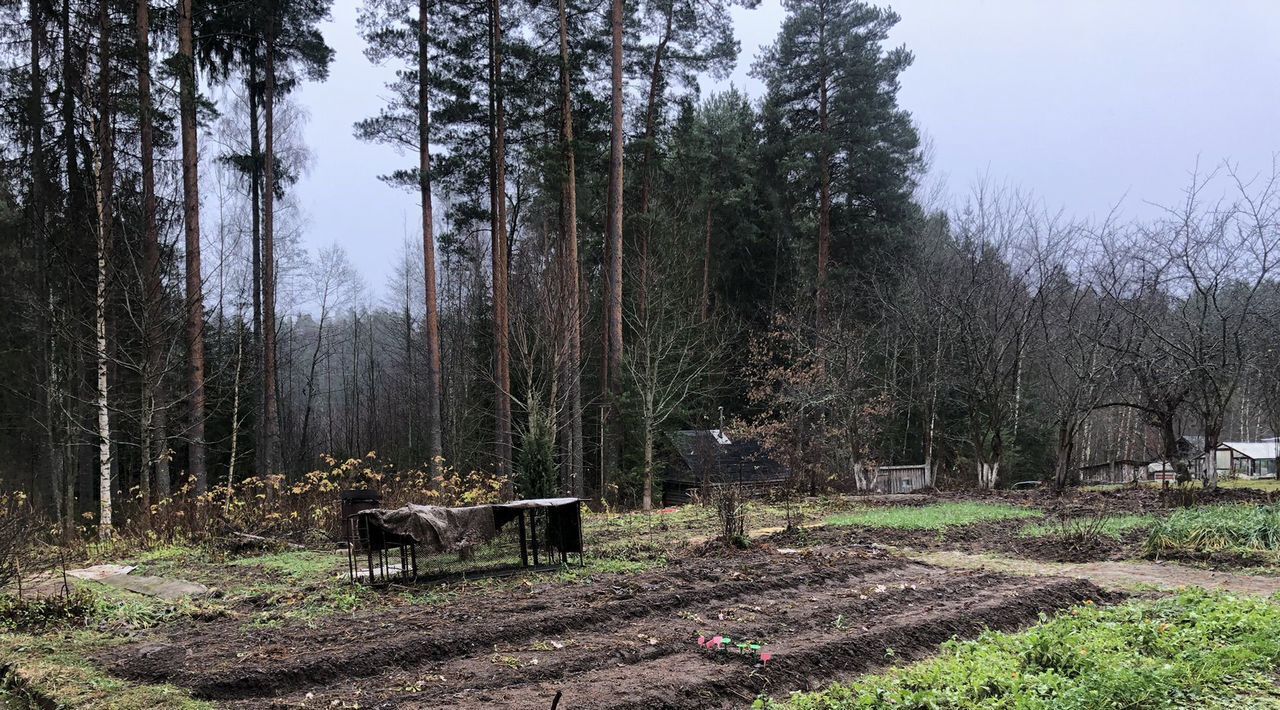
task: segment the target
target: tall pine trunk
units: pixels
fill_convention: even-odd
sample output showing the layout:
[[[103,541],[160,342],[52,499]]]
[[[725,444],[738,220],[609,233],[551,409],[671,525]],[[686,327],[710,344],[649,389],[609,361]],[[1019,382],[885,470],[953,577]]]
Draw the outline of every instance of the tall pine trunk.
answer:
[[[262,261],[261,255],[262,239],[262,159],[261,132],[259,108],[261,104],[261,88],[258,83],[258,48],[255,40],[248,57],[247,100],[249,134],[250,162],[251,305],[252,309],[251,351],[256,359],[255,370],[260,371],[262,363]],[[254,393],[254,454],[253,469],[260,472],[265,470],[265,401],[261,378],[255,378]]]
[[[139,485],[144,519],[149,517],[152,483],[151,477],[155,452],[152,433],[158,397],[161,357],[161,304],[160,253],[156,214],[153,128],[150,68],[149,31],[149,0],[138,0],[136,7],[136,41],[139,102],[139,123],[143,210],[144,264],[144,362],[142,376],[142,400],[141,435],[143,443]]]
[[[275,301],[276,292],[274,246],[274,199],[276,175],[274,148],[274,105],[276,82],[274,61],[275,49],[275,22],[273,18],[268,20],[264,74],[265,84],[263,97],[264,141],[262,244],[262,313],[263,429],[265,441],[260,443],[265,449],[263,474],[275,473],[279,462],[280,447],[278,418]]]
[[[498,476],[511,478],[512,428],[509,361],[508,258],[506,201],[505,142],[505,122],[502,81],[503,41],[500,0],[491,0],[490,12],[491,34],[490,98],[492,111],[490,184],[492,253],[493,309],[495,344],[494,372],[496,405],[495,409],[496,463]]]
[[[185,252],[186,337],[188,352],[188,394],[189,400],[187,433],[189,440],[188,471],[197,494],[203,494],[208,488],[205,435],[205,378],[203,288],[201,271],[196,93],[192,7],[193,0],[179,0],[180,114],[182,153]]]
[[[78,372],[81,365],[78,349],[66,347],[63,373],[65,377],[58,378],[57,363],[51,364],[50,382],[61,382],[61,387],[55,391],[55,398],[62,400],[58,428],[62,434],[58,445],[61,450],[63,495],[63,535],[70,540],[76,528],[78,473],[73,443],[77,430],[75,406],[78,383],[71,373]],[[65,198],[66,232],[63,236],[67,244],[75,243],[75,235],[80,223],[76,219],[83,215],[85,208],[83,179],[77,160],[76,103],[78,91],[62,91],[60,107],[62,130],[60,140],[63,145],[67,188]],[[59,27],[62,38],[60,58],[63,84],[69,88],[79,85],[81,78],[75,58],[77,49],[71,31],[71,0],[64,0],[60,9]],[[64,323],[67,315],[64,309],[57,318]],[[54,310],[51,296],[50,309]]]
[[[578,497],[584,496],[584,472],[583,409],[581,375],[582,349],[581,343],[580,284],[578,245],[576,181],[576,159],[574,145],[573,121],[566,0],[558,0],[558,10],[560,62],[561,137],[565,173],[562,204],[563,244],[561,250],[568,322],[565,375],[566,391],[569,407],[569,420],[567,424],[569,465],[566,492]]]
[[[612,111],[606,229],[606,339],[604,391],[605,407],[602,460],[602,487],[616,476],[621,460],[620,402],[622,391],[622,372],[623,339],[622,324],[623,227],[623,0],[611,0],[611,91]],[[606,492],[602,489],[600,493],[602,499]]]
[[[700,300],[700,321],[705,322],[710,316],[710,283],[712,255],[712,202],[709,195],[705,210],[705,221],[704,248],[702,270],[702,280]]]
[[[640,169],[641,185],[640,189],[639,212],[642,218],[638,233],[638,263],[636,291],[637,297],[637,309],[642,320],[647,307],[649,278],[649,246],[651,227],[648,219],[652,187],[654,159],[659,105],[664,91],[664,72],[663,61],[673,32],[674,0],[667,5],[664,30],[655,51],[650,73],[650,78],[645,115],[645,126],[643,140],[643,154]]]
[[[829,133],[829,75],[826,36],[825,4],[824,14],[819,27],[820,60],[821,64],[819,83],[819,193],[819,208],[817,266],[815,304],[816,310],[815,329],[819,339],[827,324],[828,297],[827,288],[831,243],[831,189]]]
[[[433,221],[431,178],[429,81],[430,77],[429,46],[429,0],[420,0],[418,24],[419,120],[419,172],[421,205],[425,299],[424,327],[426,339],[427,394],[426,398],[428,451],[433,472],[439,473],[443,457],[443,442],[441,410],[443,395],[441,350]]]
[[[655,474],[654,458],[655,440],[655,428],[651,422],[651,417],[646,417],[643,429],[643,480],[642,509],[647,512],[653,509],[653,493]]]
[[[40,265],[46,265],[53,250],[48,229],[46,200],[48,196],[44,147],[45,115],[43,100],[45,89],[42,67],[44,20],[42,0],[29,0],[30,68],[30,94],[27,107],[30,136],[31,164],[31,185],[29,199],[30,219]],[[45,433],[46,476],[50,487],[49,492],[56,519],[62,524],[63,462],[57,436],[57,402],[62,384],[56,362],[55,309],[52,280],[44,267],[38,270],[35,297],[40,300],[37,333],[43,378],[42,423]]]
[[[113,151],[110,62],[110,20],[108,0],[101,0],[99,10],[99,85],[96,123],[97,141],[95,160],[97,209],[97,261],[95,313],[96,396],[98,448],[99,538],[105,540],[113,536],[111,435],[108,381],[109,356],[106,325],[108,258],[111,236],[114,162]]]
[[[153,443],[155,454],[155,464],[154,479],[156,498],[162,500],[170,497],[170,470],[171,452],[169,447],[168,424],[168,406],[158,406],[155,411]],[[165,401],[172,401],[165,396]]]

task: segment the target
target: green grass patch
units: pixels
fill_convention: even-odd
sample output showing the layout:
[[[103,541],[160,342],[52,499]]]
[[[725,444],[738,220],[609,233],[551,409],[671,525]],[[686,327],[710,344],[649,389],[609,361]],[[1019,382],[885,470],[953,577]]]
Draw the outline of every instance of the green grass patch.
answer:
[[[339,570],[340,565],[345,563],[345,558],[333,553],[299,550],[233,559],[229,565],[244,567],[258,567],[276,573],[286,575],[296,580],[326,578]]]
[[[1232,479],[1220,481],[1219,485],[1224,488],[1230,488],[1253,489],[1271,492],[1276,492],[1280,491],[1280,480],[1274,479],[1261,479],[1257,480],[1247,479]]]
[[[29,699],[34,707],[110,708],[116,710],[144,710],[152,708],[178,710],[202,710],[215,706],[195,700],[185,691],[175,686],[138,684],[111,677],[86,660],[97,652],[127,639],[111,637],[97,632],[83,630],[36,636],[21,634],[7,634],[0,636],[0,664],[9,670],[5,682],[10,688],[10,693],[21,702]]]
[[[855,708],[986,709],[1006,708],[1035,709],[1237,707],[1271,706],[1279,698],[1272,673],[1280,658],[1280,608],[1270,602],[1196,590],[1153,601],[1133,602],[1112,608],[1078,607],[1021,633],[986,632],[975,640],[946,642],[937,658],[818,692],[794,695],[783,704],[761,699],[756,708],[786,708],[790,710],[851,710]]]
[[[1010,505],[967,502],[952,502],[916,507],[900,506],[869,508],[859,511],[834,515],[826,519],[827,525],[840,526],[858,526],[918,530],[935,530],[983,522],[1038,517],[1043,513],[1038,510]]]
[[[1064,519],[1053,522],[1043,522],[1030,524],[1018,531],[1021,537],[1076,537],[1085,536],[1118,539],[1135,530],[1148,527],[1154,524],[1156,517],[1149,515],[1117,515],[1100,518],[1081,517]]]
[[[1239,478],[1237,479],[1223,479],[1218,482],[1219,487],[1235,489],[1251,489],[1269,492],[1280,492],[1280,479],[1255,479]],[[1097,484],[1081,486],[1079,490],[1092,491],[1110,491],[1137,486],[1148,488],[1163,488],[1163,482],[1155,481],[1141,481],[1136,483],[1110,484]],[[1203,482],[1198,479],[1182,484],[1171,483],[1171,487],[1184,486],[1195,489],[1203,489]]]
[[[1280,506],[1226,505],[1215,505],[1180,509],[1153,525],[1147,541],[1147,553],[1154,555],[1185,553],[1249,552],[1272,552],[1280,549]]]

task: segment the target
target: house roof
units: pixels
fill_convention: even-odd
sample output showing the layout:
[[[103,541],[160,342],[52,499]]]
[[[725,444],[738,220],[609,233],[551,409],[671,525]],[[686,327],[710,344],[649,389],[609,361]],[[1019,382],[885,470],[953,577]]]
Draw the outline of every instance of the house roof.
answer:
[[[1178,443],[1180,447],[1195,452],[1203,452],[1205,443],[1204,436],[1189,435],[1179,436]]]
[[[1221,446],[1229,448],[1244,456],[1254,460],[1265,459],[1274,459],[1277,455],[1277,442],[1223,442]]]
[[[784,480],[788,475],[786,468],[773,459],[758,442],[746,439],[732,440],[719,430],[682,430],[671,433],[670,438],[684,466],[684,471],[672,471],[667,477],[672,480],[699,480],[705,475],[711,480],[735,480],[747,482]]]
[[[1107,468],[1114,466],[1146,466],[1149,462],[1140,460],[1130,459],[1117,459],[1110,461],[1104,461],[1078,466],[1082,470],[1086,469]]]

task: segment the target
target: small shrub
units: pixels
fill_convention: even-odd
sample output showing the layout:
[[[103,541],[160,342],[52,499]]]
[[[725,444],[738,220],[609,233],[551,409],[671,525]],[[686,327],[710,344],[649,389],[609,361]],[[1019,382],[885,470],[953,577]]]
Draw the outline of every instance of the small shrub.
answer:
[[[731,484],[716,488],[713,496],[721,532],[721,538],[725,543],[740,547],[745,547],[750,544],[745,532],[746,510],[746,500],[739,486]]]
[[[23,560],[27,555],[37,529],[41,528],[34,511],[28,502],[25,494],[21,492],[0,494],[0,588],[12,582],[22,574]]]
[[[9,595],[0,596],[0,630],[11,632],[41,631],[54,627],[87,625],[96,610],[98,601],[95,595],[84,589],[75,589],[68,594],[34,599],[24,599]]]
[[[1065,542],[1083,545],[1098,542],[1104,539],[1118,540],[1134,530],[1149,526],[1154,523],[1154,517],[1145,515],[1116,515],[1097,514],[1084,516],[1065,516],[1047,521],[1043,523],[1029,525],[1021,530],[1019,534],[1024,537],[1051,537]]]

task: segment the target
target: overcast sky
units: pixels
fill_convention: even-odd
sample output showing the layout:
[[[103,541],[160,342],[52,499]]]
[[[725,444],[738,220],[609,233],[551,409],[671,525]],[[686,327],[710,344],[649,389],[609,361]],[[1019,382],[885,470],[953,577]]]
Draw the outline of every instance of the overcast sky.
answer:
[[[932,144],[932,173],[959,200],[981,174],[1035,192],[1051,208],[1086,216],[1102,215],[1119,202],[1125,216],[1142,217],[1155,211],[1149,203],[1174,204],[1198,163],[1207,170],[1230,158],[1249,174],[1270,169],[1280,138],[1280,1],[1266,0],[899,0],[891,5],[903,17],[892,37],[915,53],[915,64],[903,74],[900,101]],[[381,291],[407,230],[418,230],[415,197],[379,182],[376,176],[413,162],[389,148],[356,141],[351,124],[378,111],[389,69],[369,64],[354,25],[359,0],[337,0],[325,34],[337,53],[328,83],[308,85],[297,95],[311,115],[304,136],[314,156],[314,168],[296,189],[307,218],[306,242],[312,249],[340,243],[373,290]],[[720,86],[704,86],[703,94],[732,82],[758,98],[762,86],[746,75],[760,47],[773,41],[783,16],[780,0],[764,0],[756,11],[733,10],[742,51],[734,77]]]

